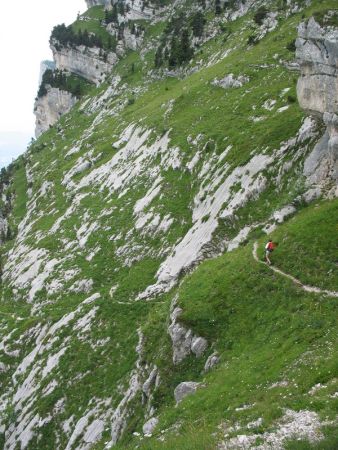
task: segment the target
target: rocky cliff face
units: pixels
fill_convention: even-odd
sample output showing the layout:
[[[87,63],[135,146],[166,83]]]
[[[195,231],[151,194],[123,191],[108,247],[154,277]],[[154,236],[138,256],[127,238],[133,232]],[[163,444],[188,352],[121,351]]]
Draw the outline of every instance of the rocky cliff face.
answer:
[[[128,26],[124,28],[122,36],[119,36],[119,29],[118,25],[114,23],[109,23],[106,29],[109,33],[117,39],[120,38],[117,47],[116,52],[119,57],[122,57],[127,52],[125,51],[129,49],[134,51],[141,47],[143,40],[143,34],[141,29],[139,27],[137,34],[131,30]]]
[[[143,0],[124,0],[123,2],[127,7],[125,18],[127,20],[146,20],[150,19],[153,15],[154,9],[154,5],[151,4],[151,2],[146,2]],[[113,2],[110,0],[86,0],[87,6],[89,8],[99,5],[103,5],[108,9],[112,9],[112,3],[117,3],[117,0],[113,0]],[[120,19],[125,20],[121,17],[120,15]]]
[[[108,0],[86,0],[87,7],[90,8],[94,6],[101,5],[107,5],[111,2]]]
[[[324,184],[331,179],[336,183],[338,179],[338,65],[338,29],[327,27],[323,28],[312,18],[306,23],[302,23],[299,28],[299,36],[296,42],[296,56],[300,64],[301,72],[297,87],[298,100],[301,107],[310,114],[322,119],[327,128],[324,136],[306,162],[305,167],[305,173],[308,178],[309,183],[318,184]]]
[[[128,49],[135,50],[141,46],[143,38],[143,34],[142,30],[138,25],[134,25],[133,33],[128,26],[123,26],[122,39],[120,35],[119,24],[130,20],[147,19],[152,16],[152,9],[145,6],[143,0],[136,0],[131,2],[127,1],[128,7],[124,16],[119,15],[119,23],[111,23],[107,26],[107,30],[116,40],[120,38],[117,46],[116,53],[104,50],[98,47],[90,47],[83,45],[72,46],[62,45],[54,39],[51,40],[51,46],[54,62],[41,62],[40,79],[40,84],[44,72],[48,69],[63,71],[75,74],[97,85],[101,83],[112,70],[119,58],[123,57]],[[47,95],[37,101],[34,109],[36,116],[36,136],[38,137],[59,119],[63,114],[68,112],[75,102],[75,97],[68,93],[57,89],[50,89]],[[87,6],[104,5],[111,8],[111,2],[102,0],[87,1]]]
[[[299,102],[301,107],[310,113],[318,115],[322,117],[324,113],[338,113],[338,30],[323,29],[312,17],[307,23],[302,23],[299,28],[299,37],[296,43],[297,47],[297,51],[296,56],[300,63],[301,71],[301,76],[299,79],[297,89]]]
[[[37,138],[51,126],[55,124],[59,120],[61,116],[67,113],[73,107],[77,100],[72,94],[66,91],[63,91],[57,88],[49,88],[46,95],[36,100],[34,108],[34,112],[36,117],[36,128],[35,133]]]
[[[148,20],[152,18],[154,13],[155,9],[156,8],[152,7],[151,2],[146,2],[143,0],[126,0],[127,9],[126,16],[126,20]]]
[[[64,70],[74,73],[96,84],[98,84],[104,80],[106,75],[111,72],[118,59],[115,53],[109,52],[105,61],[100,55],[100,49],[96,47],[91,48],[83,46],[74,47],[63,47],[57,50],[54,45],[51,45],[53,56],[57,69]]]

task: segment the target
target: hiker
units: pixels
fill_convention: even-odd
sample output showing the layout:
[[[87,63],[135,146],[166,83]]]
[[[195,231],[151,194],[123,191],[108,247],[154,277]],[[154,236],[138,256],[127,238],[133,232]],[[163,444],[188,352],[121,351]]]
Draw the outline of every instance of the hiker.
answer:
[[[272,264],[270,259],[269,257],[270,255],[273,251],[275,247],[275,246],[272,240],[270,238],[268,242],[265,246],[265,259],[267,263],[267,264],[271,265]]]

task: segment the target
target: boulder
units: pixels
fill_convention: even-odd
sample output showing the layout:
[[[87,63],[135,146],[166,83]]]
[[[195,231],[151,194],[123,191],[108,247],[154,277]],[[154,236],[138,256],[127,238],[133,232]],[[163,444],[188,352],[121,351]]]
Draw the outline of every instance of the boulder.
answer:
[[[185,328],[184,326],[177,322],[177,319],[182,312],[182,308],[175,308],[171,315],[171,325],[167,328],[172,341],[173,347],[173,360],[174,364],[177,364],[190,354],[193,335],[192,331]]]
[[[153,417],[147,421],[143,426],[143,434],[148,436],[152,434],[159,421],[160,420],[156,417]]]
[[[209,356],[206,362],[204,367],[204,371],[207,372],[210,370],[220,362],[220,358],[217,352],[216,352]]]
[[[200,385],[200,383],[188,381],[189,382],[183,382],[178,385],[175,389],[174,393],[175,399],[177,404],[181,402],[185,397],[192,394],[196,392],[197,389]]]
[[[193,334],[192,330],[186,328],[180,323],[178,321],[179,316],[182,314],[182,309],[178,307],[175,307],[170,315],[171,323],[168,328],[168,332],[171,338],[173,346],[173,364],[179,364],[183,360],[190,354],[193,353],[196,357],[200,357],[206,349],[208,344],[206,339],[200,337]]]
[[[211,83],[215,86],[222,87],[223,89],[236,88],[242,87],[242,86],[250,81],[249,77],[243,76],[245,75],[241,75],[238,77],[236,79],[232,73],[228,75],[227,75],[222,79],[220,80],[216,79]]]

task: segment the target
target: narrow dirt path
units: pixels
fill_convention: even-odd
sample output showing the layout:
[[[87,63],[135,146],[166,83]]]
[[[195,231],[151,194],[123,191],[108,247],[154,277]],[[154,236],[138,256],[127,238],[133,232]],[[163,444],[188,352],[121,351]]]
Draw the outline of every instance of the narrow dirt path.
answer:
[[[299,280],[292,276],[271,265],[271,266],[260,260],[257,254],[258,247],[258,243],[256,242],[255,242],[253,247],[253,251],[252,253],[254,258],[257,262],[265,265],[271,269],[273,271],[289,279],[304,290],[304,291],[312,293],[321,294],[328,295],[326,296],[338,297],[338,292],[336,291],[332,291],[321,289],[317,287],[305,285]]]

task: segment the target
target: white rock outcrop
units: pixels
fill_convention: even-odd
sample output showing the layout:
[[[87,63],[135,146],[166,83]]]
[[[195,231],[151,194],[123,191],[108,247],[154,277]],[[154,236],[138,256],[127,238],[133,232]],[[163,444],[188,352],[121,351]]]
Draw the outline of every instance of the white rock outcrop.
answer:
[[[236,78],[232,73],[227,75],[223,78],[219,80],[217,79],[216,79],[211,83],[215,86],[222,87],[223,89],[236,88],[242,87],[242,86],[250,81],[249,77],[242,75],[241,75]]]
[[[146,2],[143,0],[126,0],[125,3],[128,7],[128,10],[126,14],[126,20],[148,20],[152,18],[154,9],[154,5],[152,8],[151,2]]]
[[[101,5],[107,5],[109,2],[109,0],[86,0],[87,7],[90,8],[94,6]]]
[[[124,0],[123,4],[124,3],[127,7],[125,18],[127,20],[149,20],[153,15],[153,11],[154,7],[151,4],[151,2],[146,2],[143,0]],[[86,0],[87,6],[89,8],[94,7],[92,6],[102,5],[106,7],[106,9],[111,9],[112,5],[112,0]],[[116,4],[118,0],[113,0],[113,3]],[[123,22],[124,18],[120,17]]]
[[[325,134],[312,153],[305,162],[304,174],[308,179],[310,185],[315,184],[325,185],[330,180],[337,184],[338,180],[338,30],[330,27],[322,28],[313,17],[310,20],[301,24],[298,30],[299,36],[296,42],[296,56],[300,65],[301,73],[297,86],[297,93],[300,106],[308,113],[323,120],[327,128]]]
[[[194,353],[196,357],[200,357],[204,353],[207,348],[208,345],[207,340],[201,337],[193,337],[191,345],[191,349],[192,353]]]
[[[2,215],[4,214],[0,213],[0,243],[2,243],[4,241],[8,231],[8,224],[7,219]]]
[[[54,45],[51,45],[51,49],[53,53],[53,57],[58,70],[64,70],[78,75],[96,84],[101,83],[117,62],[118,58],[116,54],[112,52],[107,53],[105,58],[99,55],[103,52],[97,47],[87,47],[82,45],[75,47],[65,47],[59,46],[54,41]]]
[[[188,382],[183,382],[181,383],[176,387],[174,392],[175,400],[177,404],[179,403],[187,396],[195,393],[197,389],[201,384],[196,382],[186,381]]]
[[[172,341],[173,357],[173,362],[175,365],[179,363],[192,353],[197,357],[201,357],[207,348],[208,344],[207,340],[204,338],[193,334],[192,330],[188,329],[181,324],[178,320],[183,311],[180,307],[175,307],[177,300],[175,297],[172,307],[173,309],[170,316],[171,323],[167,329]]]
[[[143,425],[143,433],[148,436],[152,434],[152,433],[156,427],[159,421],[158,418],[154,417],[150,419]]]
[[[219,364],[220,360],[220,358],[217,352],[216,352],[209,356],[209,357],[206,362],[204,367],[204,371],[207,372],[211,370],[214,367]]]
[[[46,131],[60,119],[60,117],[70,111],[77,101],[77,98],[70,93],[56,88],[49,88],[47,94],[37,99],[34,107],[34,111],[36,118],[36,125],[35,134],[38,138],[42,133]]]
[[[121,37],[119,28],[117,24],[111,21],[106,27],[106,31],[114,37],[119,40],[119,43],[116,50],[117,53],[120,57],[124,55],[126,49],[137,50],[141,45],[143,41],[143,32],[140,27],[136,28],[133,32],[127,25],[123,29],[123,34]]]
[[[312,411],[303,410],[299,411],[285,410],[282,418],[275,423],[275,429],[269,432],[258,434],[244,434],[239,425],[236,437],[227,438],[217,446],[217,450],[238,450],[236,449],[248,450],[254,448],[281,450],[285,448],[285,442],[296,437],[299,440],[305,439],[312,443],[315,443],[323,438],[320,428],[321,422],[318,414]],[[260,417],[257,421],[247,424],[246,430],[252,428],[258,423],[263,423]],[[255,444],[258,438],[262,441],[258,448]]]
[[[0,361],[0,373],[3,373],[7,371],[8,369],[8,368],[5,364]]]
[[[338,30],[326,30],[319,25],[312,17],[308,22],[300,25],[298,31],[299,36],[296,42],[296,58],[300,64],[301,76],[298,81],[297,89],[298,99],[301,107],[308,112],[321,117],[325,112],[334,113],[338,113]]]

